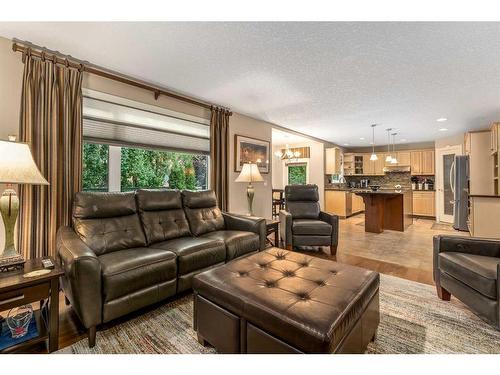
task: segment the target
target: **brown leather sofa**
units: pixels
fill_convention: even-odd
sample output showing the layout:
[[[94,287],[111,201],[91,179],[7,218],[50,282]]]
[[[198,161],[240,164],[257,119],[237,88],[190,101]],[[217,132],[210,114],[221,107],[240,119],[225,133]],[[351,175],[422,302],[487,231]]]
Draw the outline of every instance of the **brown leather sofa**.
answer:
[[[138,190],[137,192],[117,193],[99,193],[81,192],[76,195],[73,205],[73,227],[60,227],[57,236],[57,253],[65,272],[62,284],[66,297],[66,301],[70,303],[89,333],[89,346],[95,346],[96,326],[105,323],[143,307],[160,301],[191,288],[193,276],[200,272],[242,256],[265,249],[266,227],[264,219],[221,212],[217,206],[215,193],[211,191],[198,192],[167,190]]]
[[[337,215],[333,215],[320,210],[318,186],[313,184],[306,185],[289,185],[285,187],[285,197],[286,209],[279,212],[281,238],[286,248],[291,250],[295,247],[304,246],[329,246],[332,255],[336,254],[338,242],[339,219]]]
[[[433,261],[434,271],[434,279],[439,297],[444,300],[449,301],[452,295],[459,299],[481,318],[500,331],[500,241],[476,238],[438,235],[434,237],[434,257]]]

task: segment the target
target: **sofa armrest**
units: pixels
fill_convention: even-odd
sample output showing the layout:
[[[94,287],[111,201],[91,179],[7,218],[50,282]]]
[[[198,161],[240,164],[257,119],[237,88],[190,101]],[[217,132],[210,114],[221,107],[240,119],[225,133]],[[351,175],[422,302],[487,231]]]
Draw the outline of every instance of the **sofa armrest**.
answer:
[[[320,220],[329,224],[332,226],[331,245],[333,246],[337,246],[338,244],[339,228],[339,217],[336,215],[327,213],[323,211],[321,211],[319,217]]]
[[[292,214],[284,210],[280,210],[279,214],[280,228],[280,235],[284,245],[287,248],[291,246],[293,246],[292,235],[292,221],[293,219]]]
[[[240,215],[231,213],[223,212],[226,229],[231,230],[235,230],[246,231],[255,233],[259,235],[260,245],[260,250],[264,250],[266,247],[266,235],[267,237],[266,223],[265,219],[259,217]]]
[[[433,259],[434,279],[437,283],[439,280],[439,253],[446,252],[455,252],[494,257],[500,257],[500,240],[495,240],[472,237],[451,236],[441,235],[436,235],[433,239]]]
[[[95,254],[78,236],[71,227],[60,227],[57,233],[57,253],[65,273],[62,284],[66,296],[70,301],[75,311],[86,328],[93,327],[102,322],[101,267],[98,257]]]

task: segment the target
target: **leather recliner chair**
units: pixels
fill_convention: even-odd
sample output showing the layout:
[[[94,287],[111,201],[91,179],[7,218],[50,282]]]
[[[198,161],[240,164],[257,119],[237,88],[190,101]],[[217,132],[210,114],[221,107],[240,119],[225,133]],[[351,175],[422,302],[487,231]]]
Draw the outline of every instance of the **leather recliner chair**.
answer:
[[[117,193],[93,193],[83,192],[76,194],[73,204],[73,227],[60,227],[57,236],[57,253],[66,275],[62,279],[62,285],[66,298],[89,333],[89,346],[95,346],[96,326],[160,301],[191,288],[193,276],[198,273],[239,257],[265,249],[266,231],[265,219],[224,213],[217,208],[216,197],[213,191],[198,192],[167,190],[139,190],[135,192]]]
[[[304,246],[329,246],[332,255],[336,254],[338,242],[338,236],[339,220],[338,216],[327,213],[320,210],[318,186],[313,184],[306,185],[289,185],[285,187],[285,210],[281,210],[279,214],[280,222],[280,236],[287,250],[291,250],[295,247]]]
[[[468,306],[474,313],[500,331],[500,241],[476,238],[438,235],[434,237],[433,273],[438,295],[442,300],[449,301],[451,294]]]

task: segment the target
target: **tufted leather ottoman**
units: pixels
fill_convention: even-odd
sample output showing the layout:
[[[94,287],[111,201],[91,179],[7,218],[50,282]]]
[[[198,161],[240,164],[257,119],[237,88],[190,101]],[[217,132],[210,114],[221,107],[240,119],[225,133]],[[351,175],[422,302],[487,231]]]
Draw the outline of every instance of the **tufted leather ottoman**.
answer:
[[[195,293],[194,314],[194,327],[201,343],[213,345],[219,353],[363,353],[370,340],[374,339],[379,322],[379,273],[276,248],[272,248],[245,258],[241,258],[200,274],[194,278],[193,288]]]

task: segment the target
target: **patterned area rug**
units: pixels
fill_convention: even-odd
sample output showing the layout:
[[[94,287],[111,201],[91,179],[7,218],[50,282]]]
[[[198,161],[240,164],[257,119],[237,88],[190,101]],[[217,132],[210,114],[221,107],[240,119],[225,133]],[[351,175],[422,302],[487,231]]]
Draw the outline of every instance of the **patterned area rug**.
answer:
[[[470,312],[465,305],[453,298],[451,302],[444,302],[437,298],[434,287],[386,275],[381,275],[380,298],[381,320],[376,341],[369,345],[367,352],[389,354],[434,353],[500,353],[500,333]],[[96,348],[89,349],[86,338],[57,353],[135,354],[140,353],[186,354],[191,353],[216,353],[211,347],[205,348],[198,344],[195,333],[192,329],[192,296],[187,296],[164,305],[153,311],[104,331],[98,331]]]

